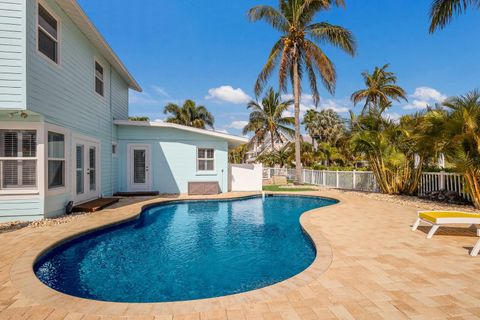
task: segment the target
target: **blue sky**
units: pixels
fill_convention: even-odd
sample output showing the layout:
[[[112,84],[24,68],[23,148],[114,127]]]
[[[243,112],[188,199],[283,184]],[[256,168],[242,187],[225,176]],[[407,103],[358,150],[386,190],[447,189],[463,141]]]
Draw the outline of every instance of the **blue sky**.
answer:
[[[216,121],[215,129],[238,135],[248,116],[245,104],[253,94],[253,85],[274,42],[280,34],[263,22],[252,23],[248,21],[246,13],[253,6],[260,4],[278,5],[276,0],[211,0],[207,1],[189,0],[142,0],[140,6],[138,1],[118,0],[78,0],[83,8],[143,88],[144,94],[131,93],[130,115],[148,115],[152,120],[164,119],[163,108],[168,102],[180,103],[188,97],[205,106],[214,114]],[[440,101],[448,96],[462,94],[479,87],[480,73],[479,53],[480,49],[480,12],[474,11],[459,17],[444,30],[432,35],[428,34],[428,10],[431,0],[346,0],[348,7],[323,13],[316,17],[315,21],[326,21],[349,28],[355,34],[358,44],[357,56],[353,58],[334,48],[323,46],[324,50],[336,66],[338,77],[336,95],[330,96],[324,88],[320,89],[322,99],[320,108],[332,108],[343,113],[354,106],[348,101],[352,92],[363,87],[361,72],[387,63],[391,63],[391,70],[397,73],[400,85],[408,92],[409,102],[396,105],[389,111],[393,117],[423,108],[425,104]],[[305,90],[302,109],[310,108],[309,90]],[[275,77],[270,81],[272,86],[277,87],[277,81]]]

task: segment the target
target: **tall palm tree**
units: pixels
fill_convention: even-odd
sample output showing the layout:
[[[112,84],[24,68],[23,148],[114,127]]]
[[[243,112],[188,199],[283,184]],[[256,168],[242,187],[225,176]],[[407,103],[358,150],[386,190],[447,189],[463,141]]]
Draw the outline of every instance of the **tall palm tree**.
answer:
[[[197,106],[195,102],[191,100],[186,100],[182,107],[180,107],[176,104],[170,102],[164,109],[164,114],[170,114],[171,116],[167,118],[166,122],[178,124],[202,129],[206,129],[206,126],[213,128],[214,126],[214,118],[212,114],[203,106]]]
[[[295,126],[295,150],[296,168],[295,183],[302,183],[301,158],[300,106],[301,96],[301,83],[304,72],[307,74],[315,105],[318,105],[320,98],[317,83],[317,74],[319,74],[323,84],[330,93],[335,92],[336,78],[336,72],[333,64],[323,51],[318,44],[328,43],[343,50],[353,56],[356,50],[355,39],[351,32],[342,27],[324,22],[315,23],[312,21],[317,13],[327,10],[334,6],[344,6],[344,0],[279,0],[278,8],[266,5],[254,6],[248,13],[251,21],[264,20],[281,33],[280,39],[275,43],[263,68],[258,77],[255,87],[255,92],[258,97],[269,78],[277,66],[279,67],[279,86],[282,91],[287,92],[287,81],[289,77],[293,86]]]
[[[270,137],[272,152],[275,152],[275,141],[279,140],[283,142],[283,138],[293,136],[294,130],[290,128],[294,123],[294,118],[292,117],[284,116],[284,114],[293,103],[293,100],[282,101],[279,93],[270,88],[260,104],[254,100],[250,102],[247,107],[251,111],[248,124],[244,127],[243,132],[244,135],[252,132],[255,134],[252,141],[260,142],[264,141],[266,137]]]
[[[470,6],[477,9],[480,9],[480,0],[434,0],[431,7],[430,14],[431,22],[429,30],[430,33],[434,33],[438,29],[443,29],[452,20],[454,15],[458,15],[464,13]]]
[[[445,146],[444,151],[449,161],[453,163],[458,171],[464,174],[468,191],[476,208],[480,208],[480,91],[476,90],[462,96],[450,98],[443,104],[449,111],[443,122],[444,126],[443,130]]]
[[[362,75],[366,88],[354,92],[351,97],[352,102],[356,105],[361,101],[365,101],[362,113],[369,111],[376,111],[381,113],[387,108],[391,106],[391,100],[399,101],[403,100],[407,101],[405,90],[397,85],[397,77],[393,72],[387,71],[389,64],[387,64],[380,68],[376,66],[372,74],[367,71],[363,72]]]

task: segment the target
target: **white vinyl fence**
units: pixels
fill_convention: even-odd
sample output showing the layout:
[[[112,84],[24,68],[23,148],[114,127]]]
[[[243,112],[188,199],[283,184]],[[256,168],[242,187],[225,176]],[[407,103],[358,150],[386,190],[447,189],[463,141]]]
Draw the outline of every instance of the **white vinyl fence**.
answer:
[[[314,185],[325,186],[335,188],[373,192],[379,192],[373,172],[363,171],[339,171],[317,170],[302,169],[304,183]],[[274,176],[286,176],[288,180],[293,180],[295,176],[295,169],[275,168],[264,168],[263,175],[263,179],[269,179]]]
[[[446,190],[447,191],[453,191],[461,195],[465,199],[470,201],[470,195],[467,193],[465,185],[465,178],[460,174],[455,173],[437,172],[426,172],[422,174],[420,181],[418,193],[419,196],[423,196],[427,194],[432,191]]]
[[[303,176],[304,183],[313,185],[324,186],[341,189],[371,192],[380,192],[373,172],[369,171],[341,171],[313,170],[303,169]],[[466,200],[470,200],[470,197],[466,191],[464,178],[461,174],[440,172],[436,173],[426,172],[421,175],[418,193],[419,196],[424,196],[429,192],[442,190],[453,191],[459,194]],[[293,180],[295,176],[295,169],[277,168],[264,168],[263,173],[263,179],[269,179],[274,176],[286,176],[288,180]]]

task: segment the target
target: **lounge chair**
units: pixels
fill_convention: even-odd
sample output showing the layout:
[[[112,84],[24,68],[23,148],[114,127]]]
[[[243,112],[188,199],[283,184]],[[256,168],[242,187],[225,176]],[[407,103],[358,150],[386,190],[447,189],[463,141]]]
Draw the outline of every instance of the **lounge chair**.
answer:
[[[412,228],[413,231],[418,230],[417,229],[421,222],[427,223],[432,226],[427,236],[428,239],[431,239],[440,226],[444,225],[457,224],[472,224],[476,226],[477,230],[477,236],[480,236],[480,214],[452,211],[419,211],[417,220],[414,224]],[[480,239],[475,246],[471,253],[472,257],[478,255],[480,248]]]

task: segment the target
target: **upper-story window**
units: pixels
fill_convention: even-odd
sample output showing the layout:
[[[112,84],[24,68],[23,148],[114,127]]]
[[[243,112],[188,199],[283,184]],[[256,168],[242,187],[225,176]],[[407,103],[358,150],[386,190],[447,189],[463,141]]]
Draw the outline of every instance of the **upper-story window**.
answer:
[[[41,5],[39,3],[38,8],[38,49],[41,53],[54,62],[58,64],[58,40],[59,42],[58,24],[57,20]]]
[[[104,69],[102,65],[96,61],[95,62],[95,90],[99,95],[104,96]]]

